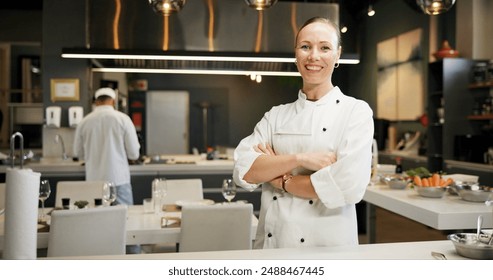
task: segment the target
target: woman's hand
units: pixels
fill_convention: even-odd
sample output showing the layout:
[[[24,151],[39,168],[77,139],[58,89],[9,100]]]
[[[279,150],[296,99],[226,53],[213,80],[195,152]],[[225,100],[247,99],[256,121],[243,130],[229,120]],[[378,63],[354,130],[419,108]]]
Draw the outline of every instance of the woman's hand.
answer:
[[[276,155],[272,147],[268,144],[259,144],[256,146],[254,146],[254,150],[257,152],[262,153],[268,155]]]
[[[334,163],[337,161],[336,155],[334,152],[330,152],[318,153],[313,152],[311,153],[304,153],[296,154],[296,158],[298,165],[308,170],[317,171]],[[259,144],[254,146],[254,150],[265,155],[277,155],[273,149],[268,143],[264,144]]]
[[[297,154],[296,156],[297,160],[299,163],[299,165],[309,170],[316,171],[317,171],[334,163],[337,161],[336,154],[333,152],[328,152],[324,153],[305,153]]]

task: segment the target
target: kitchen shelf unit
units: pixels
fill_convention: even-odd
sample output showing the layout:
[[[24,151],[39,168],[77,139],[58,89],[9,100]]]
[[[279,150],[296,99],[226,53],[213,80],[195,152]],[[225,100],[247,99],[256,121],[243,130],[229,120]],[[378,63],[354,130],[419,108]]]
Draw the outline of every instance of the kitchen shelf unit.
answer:
[[[471,115],[467,116],[467,119],[470,120],[493,120],[493,114],[486,114],[484,115]]]
[[[469,87],[471,89],[478,89],[493,88],[493,81],[490,81],[486,82],[470,84]]]
[[[446,58],[429,64],[428,71],[428,76],[427,113],[429,117],[430,123],[427,128],[427,149],[428,169],[431,171],[440,171],[444,170],[444,160],[450,159],[454,159],[454,142],[457,135],[477,134],[477,132],[474,127],[468,119],[471,114],[475,99],[470,92],[470,71],[475,62],[474,60],[462,58]],[[441,122],[436,110],[442,106],[444,110],[443,119]]]

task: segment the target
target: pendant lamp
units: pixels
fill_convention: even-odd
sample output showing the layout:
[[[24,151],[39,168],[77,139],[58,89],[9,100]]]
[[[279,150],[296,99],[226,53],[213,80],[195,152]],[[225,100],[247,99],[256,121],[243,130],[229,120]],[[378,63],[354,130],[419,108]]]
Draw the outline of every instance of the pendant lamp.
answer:
[[[441,14],[446,12],[455,4],[455,0],[416,0],[417,5],[421,8],[424,13],[431,15],[436,15]]]
[[[156,13],[167,16],[171,15],[171,14],[179,12],[182,9],[186,2],[186,0],[148,0],[150,5]]]
[[[278,2],[276,1],[278,0],[245,0],[248,6],[257,10],[264,10],[269,8]]]

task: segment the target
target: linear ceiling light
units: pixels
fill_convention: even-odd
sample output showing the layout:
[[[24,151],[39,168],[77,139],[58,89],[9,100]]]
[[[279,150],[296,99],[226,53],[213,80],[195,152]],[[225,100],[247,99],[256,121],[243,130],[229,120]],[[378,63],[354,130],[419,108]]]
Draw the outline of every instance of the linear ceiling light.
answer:
[[[199,56],[189,55],[191,56],[183,55],[161,55],[127,54],[114,54],[94,53],[90,54],[86,53],[72,53],[62,53],[62,58],[96,59],[132,59],[155,60],[169,60],[192,61],[225,61],[248,62],[277,62],[294,63],[295,59],[294,57],[271,57],[253,56],[249,57],[245,56],[225,56],[215,55],[205,56],[201,55]],[[341,58],[339,61],[340,64],[359,64],[359,59],[355,57]]]
[[[216,70],[212,69],[208,70],[200,69],[152,69],[130,68],[93,68],[92,70],[95,72],[101,72],[124,73],[147,73],[170,74],[205,74],[228,75],[254,75],[277,76],[300,76],[300,72],[274,71],[255,71],[233,70]]]
[[[113,50],[64,49],[62,52],[62,58],[83,59],[87,59],[91,61],[92,65],[92,71],[99,72],[155,73],[182,74],[206,74],[229,75],[249,75],[251,74],[269,76],[300,76],[295,65],[295,59],[291,54],[283,53],[263,53],[221,52],[198,52],[188,51],[160,53],[148,52]],[[359,64],[359,56],[356,54],[343,54],[339,61],[340,64]]]
[[[65,53],[61,55],[64,58],[74,58],[97,59],[133,59],[156,60],[173,60],[196,61],[223,61],[266,62],[294,62],[294,58],[270,57],[249,57],[241,56],[237,57],[233,56],[217,56],[213,55],[209,56],[201,56],[173,55],[144,55],[122,54],[96,54],[98,53],[89,54]]]

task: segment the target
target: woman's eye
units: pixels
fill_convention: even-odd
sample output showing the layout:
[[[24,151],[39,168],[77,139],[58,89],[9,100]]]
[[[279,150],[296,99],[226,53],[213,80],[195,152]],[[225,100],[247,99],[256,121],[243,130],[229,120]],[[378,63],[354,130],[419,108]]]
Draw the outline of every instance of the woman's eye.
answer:
[[[308,50],[311,48],[307,45],[303,45],[299,47],[299,49],[304,50]]]
[[[321,49],[322,51],[327,52],[331,50],[332,49],[328,46],[322,46]]]

